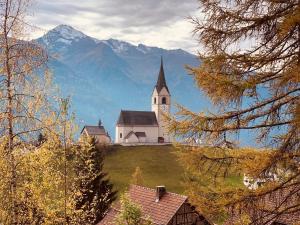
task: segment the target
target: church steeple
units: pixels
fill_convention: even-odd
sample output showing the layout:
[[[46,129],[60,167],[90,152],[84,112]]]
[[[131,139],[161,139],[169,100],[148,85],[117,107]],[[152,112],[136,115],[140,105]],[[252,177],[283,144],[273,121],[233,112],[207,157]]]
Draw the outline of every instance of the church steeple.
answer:
[[[165,77],[163,65],[163,59],[161,56],[161,62],[160,69],[157,82],[155,88],[156,88],[158,93],[160,93],[160,92],[163,88],[164,86],[168,92],[169,92],[166,82]]]
[[[160,70],[158,76],[157,82],[153,91],[151,99],[152,103],[152,111],[155,112],[158,124],[158,132],[159,142],[163,140],[165,142],[169,142],[171,141],[170,136],[167,131],[167,126],[166,122],[164,118],[164,114],[168,114],[170,113],[171,101],[171,96],[166,82],[164,70],[163,65],[163,60],[161,57],[161,61]]]

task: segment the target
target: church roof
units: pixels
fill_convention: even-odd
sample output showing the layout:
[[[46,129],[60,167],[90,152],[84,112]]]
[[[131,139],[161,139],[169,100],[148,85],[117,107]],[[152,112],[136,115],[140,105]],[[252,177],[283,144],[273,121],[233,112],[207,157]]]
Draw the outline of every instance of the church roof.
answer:
[[[118,120],[117,125],[132,126],[138,125],[141,126],[158,126],[158,122],[157,121],[155,112],[149,111],[127,111],[121,110],[120,115]]]
[[[85,125],[81,132],[82,133],[85,129],[89,136],[90,135],[106,135],[106,132],[104,127],[102,126],[89,126]]]
[[[163,64],[163,60],[161,57],[161,62],[160,69],[157,82],[155,88],[156,88],[158,93],[163,89],[164,86],[167,90],[169,92],[166,82],[164,71]]]

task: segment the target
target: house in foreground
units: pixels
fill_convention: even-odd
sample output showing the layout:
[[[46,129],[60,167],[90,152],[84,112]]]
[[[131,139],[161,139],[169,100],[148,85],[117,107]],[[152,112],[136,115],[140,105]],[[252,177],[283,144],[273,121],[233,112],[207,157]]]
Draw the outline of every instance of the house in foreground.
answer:
[[[276,189],[272,192],[268,192],[256,201],[255,204],[250,204],[244,208],[242,212],[246,213],[249,218],[249,224],[258,225],[300,225],[300,209],[299,205],[300,195],[300,189],[299,184],[295,183],[289,183],[277,190]],[[236,212],[229,209],[232,214],[223,225],[228,225],[237,224],[243,220],[240,212]]]
[[[111,143],[111,139],[108,133],[105,129],[103,125],[102,126],[101,122],[100,120],[98,126],[91,126],[87,125],[83,127],[80,137],[86,137],[95,138],[98,144],[109,144]]]
[[[132,185],[128,191],[129,197],[133,202],[141,206],[142,211],[145,218],[149,218],[153,224],[158,225],[212,225],[202,215],[198,213],[192,205],[188,202],[188,198],[185,196],[169,192],[167,192],[165,186],[159,186],[155,188],[157,190],[139,186]],[[109,210],[104,218],[98,225],[114,225],[115,219],[119,212],[119,207],[117,203],[117,206]]]

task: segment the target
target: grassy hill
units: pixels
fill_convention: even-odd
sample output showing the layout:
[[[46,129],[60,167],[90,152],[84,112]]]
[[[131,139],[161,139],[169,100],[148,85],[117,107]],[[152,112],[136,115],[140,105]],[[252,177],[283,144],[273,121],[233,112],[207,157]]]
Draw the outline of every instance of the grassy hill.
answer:
[[[104,165],[104,169],[109,175],[112,182],[117,190],[121,193],[126,190],[130,183],[133,173],[138,165],[141,169],[143,174],[144,186],[152,188],[156,187],[158,185],[165,185],[168,191],[183,194],[185,189],[182,185],[184,171],[178,160],[176,153],[176,148],[170,145],[168,146],[113,146],[107,153]],[[238,174],[224,179],[224,186],[242,186],[242,176]]]
[[[132,147],[118,146],[113,146],[111,150],[107,154],[105,159],[104,168],[109,174],[111,180],[119,191],[122,192],[127,188],[130,182],[132,174],[134,173],[136,167],[139,166],[143,173],[144,185],[153,188],[158,185],[165,185],[168,191],[179,193],[183,193],[183,187],[180,185],[183,178],[183,169],[177,160],[177,157],[175,153],[176,149],[172,146],[136,146]]]

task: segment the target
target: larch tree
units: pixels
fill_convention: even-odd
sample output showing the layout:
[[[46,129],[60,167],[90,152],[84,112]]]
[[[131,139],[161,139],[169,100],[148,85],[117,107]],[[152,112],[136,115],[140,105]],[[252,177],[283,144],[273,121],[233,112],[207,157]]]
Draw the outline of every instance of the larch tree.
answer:
[[[251,218],[252,224],[264,224],[280,216],[286,216],[300,211],[299,199],[294,200],[300,190],[299,149],[299,137],[300,109],[299,98],[300,88],[299,83],[300,73],[300,0],[295,0],[199,0],[201,16],[192,18],[195,27],[194,34],[198,39],[201,46],[199,53],[201,63],[199,67],[188,67],[189,72],[193,76],[198,87],[206,94],[213,104],[216,110],[210,113],[206,112],[195,113],[180,105],[176,115],[168,118],[170,125],[170,131],[187,140],[203,140],[203,147],[192,147],[183,153],[181,158],[190,174],[187,188],[195,203],[203,207],[209,213],[208,205],[212,214],[218,214],[221,207],[236,209],[248,213],[250,209],[258,209],[266,196],[280,192],[286,197],[276,207],[264,208],[265,214]],[[254,178],[266,181],[262,188],[251,190],[235,187],[230,188],[218,186],[218,178],[228,176],[238,170]],[[238,133],[246,131],[250,132],[265,150],[240,149],[235,139]],[[209,173],[215,178],[209,181],[204,178]],[[270,180],[266,179],[271,174],[280,178]]]
[[[34,149],[29,151],[22,155],[21,165],[18,167],[22,169],[23,180],[26,186],[31,192],[39,207],[42,212],[43,218],[42,224],[70,224],[74,209],[73,192],[76,179],[74,169],[76,165],[75,159],[75,151],[77,146],[74,144],[73,137],[77,129],[73,116],[69,113],[68,100],[59,98],[60,108],[57,112],[53,112],[46,118],[50,121],[57,121],[54,126],[49,129],[44,130],[42,141],[40,141],[39,135]]]
[[[84,139],[78,148],[74,160],[75,173],[74,202],[74,216],[73,222],[76,224],[97,224],[103,217],[113,202],[116,198],[116,191],[113,190],[113,186],[103,168],[105,146],[97,147],[97,142],[95,138],[87,138],[87,140]]]
[[[143,186],[144,184],[144,180],[142,171],[139,166],[137,166],[134,173],[132,175],[131,184]]]
[[[142,209],[140,205],[137,204],[132,201],[127,193],[126,193],[121,196],[120,201],[120,209],[115,219],[114,224],[119,225],[151,225],[153,224],[150,219],[150,218],[143,215]]]
[[[35,202],[30,190],[26,189],[21,160],[26,152],[34,148],[34,140],[38,133],[47,128],[51,127],[52,123],[47,118],[49,114],[50,108],[49,100],[47,91],[50,85],[48,73],[45,69],[45,64],[47,61],[47,55],[43,48],[32,41],[28,41],[28,33],[33,29],[25,20],[28,8],[31,4],[29,0],[1,0],[0,3],[0,114],[1,174],[3,172],[1,179],[0,223],[7,224],[22,224],[29,223],[25,216],[33,213],[28,211],[37,209],[28,203],[30,199]],[[28,208],[24,208],[27,204]]]

